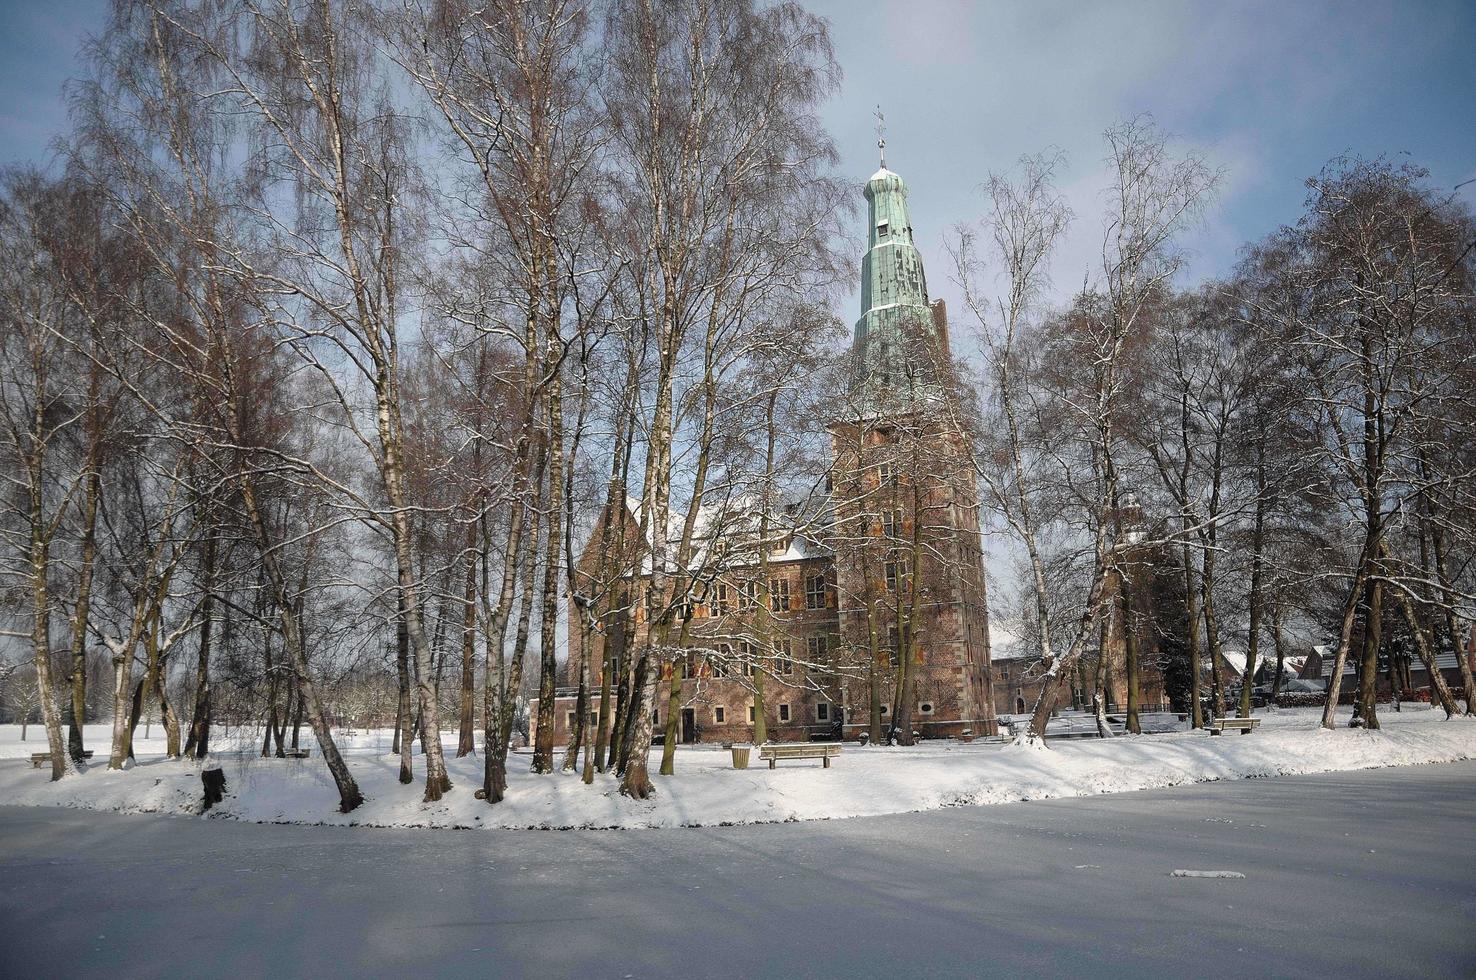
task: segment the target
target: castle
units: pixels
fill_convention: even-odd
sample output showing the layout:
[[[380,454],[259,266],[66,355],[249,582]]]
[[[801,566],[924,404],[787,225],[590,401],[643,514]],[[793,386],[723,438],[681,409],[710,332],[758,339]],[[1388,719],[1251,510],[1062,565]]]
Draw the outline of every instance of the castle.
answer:
[[[760,512],[753,500],[726,501],[701,509],[692,553],[701,557],[702,569],[674,569],[679,603],[663,627],[666,647],[686,650],[666,663],[655,701],[658,732],[676,704],[675,735],[681,742],[885,738],[984,736],[997,733],[976,481],[951,388],[946,306],[929,300],[921,256],[914,242],[904,181],[883,164],[864,186],[869,214],[868,247],[861,265],[861,318],[856,322],[846,406],[830,424],[831,470],[823,490]],[[662,618],[650,599],[648,548],[638,525],[639,502],[628,500],[603,517],[578,565],[586,579],[616,551],[626,571],[591,616],[570,597],[568,679],[577,683],[585,658],[590,658],[589,723],[595,725],[602,672],[643,650],[651,623]],[[562,687],[555,709],[555,743],[567,743],[576,721],[576,690]]]

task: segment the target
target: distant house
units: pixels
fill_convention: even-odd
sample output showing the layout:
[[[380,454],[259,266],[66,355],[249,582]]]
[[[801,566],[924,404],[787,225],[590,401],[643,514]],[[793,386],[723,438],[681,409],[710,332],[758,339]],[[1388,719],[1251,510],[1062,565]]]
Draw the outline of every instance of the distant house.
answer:
[[[1297,676],[1303,679],[1329,681],[1331,674],[1337,648],[1324,644],[1313,646]],[[1436,666],[1448,686],[1457,691],[1464,687],[1458,656],[1454,651],[1443,650],[1435,656]],[[1416,656],[1409,658],[1407,680],[1401,686],[1404,691],[1417,691],[1431,687],[1429,674],[1422,660]],[[1357,651],[1353,650],[1344,662],[1342,685],[1343,690],[1349,690],[1357,681]],[[1392,690],[1386,670],[1381,670],[1378,680],[1378,691],[1387,692]],[[1469,642],[1465,654],[1472,665],[1476,667],[1476,635]]]
[[[991,673],[996,715],[1025,714],[1032,711],[1039,696],[1042,684],[1039,667],[1039,654],[1017,639],[992,637]]]

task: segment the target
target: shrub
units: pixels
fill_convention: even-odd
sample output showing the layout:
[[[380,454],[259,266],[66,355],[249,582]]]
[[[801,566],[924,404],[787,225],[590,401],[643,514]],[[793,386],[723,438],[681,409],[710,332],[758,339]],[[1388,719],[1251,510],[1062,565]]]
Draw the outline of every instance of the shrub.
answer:
[[[1326,694],[1321,692],[1285,692],[1277,695],[1274,702],[1277,707],[1319,707],[1326,705]]]

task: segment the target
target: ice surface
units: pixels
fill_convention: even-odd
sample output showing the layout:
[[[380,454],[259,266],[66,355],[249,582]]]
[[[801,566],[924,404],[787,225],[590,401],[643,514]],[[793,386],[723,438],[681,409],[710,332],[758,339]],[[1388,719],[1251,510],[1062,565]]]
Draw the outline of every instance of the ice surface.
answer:
[[[0,806],[0,975],[22,977],[260,976],[265,977],[831,977],[1245,977],[1428,978],[1472,975],[1470,854],[1476,849],[1476,822],[1470,818],[1476,762],[1205,784],[1136,793],[833,821],[612,833],[370,831]],[[1248,875],[1240,882],[1164,880],[1170,868],[1233,868]]]

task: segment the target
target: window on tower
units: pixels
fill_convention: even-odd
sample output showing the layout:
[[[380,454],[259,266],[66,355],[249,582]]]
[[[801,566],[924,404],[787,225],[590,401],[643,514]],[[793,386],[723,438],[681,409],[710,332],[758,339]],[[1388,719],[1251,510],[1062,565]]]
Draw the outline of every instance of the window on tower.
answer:
[[[883,511],[882,522],[884,536],[891,539],[901,539],[903,531],[903,521],[901,509],[890,509]]]
[[[886,238],[889,234],[889,222],[883,221],[878,223],[877,228],[877,234],[878,238]]]

